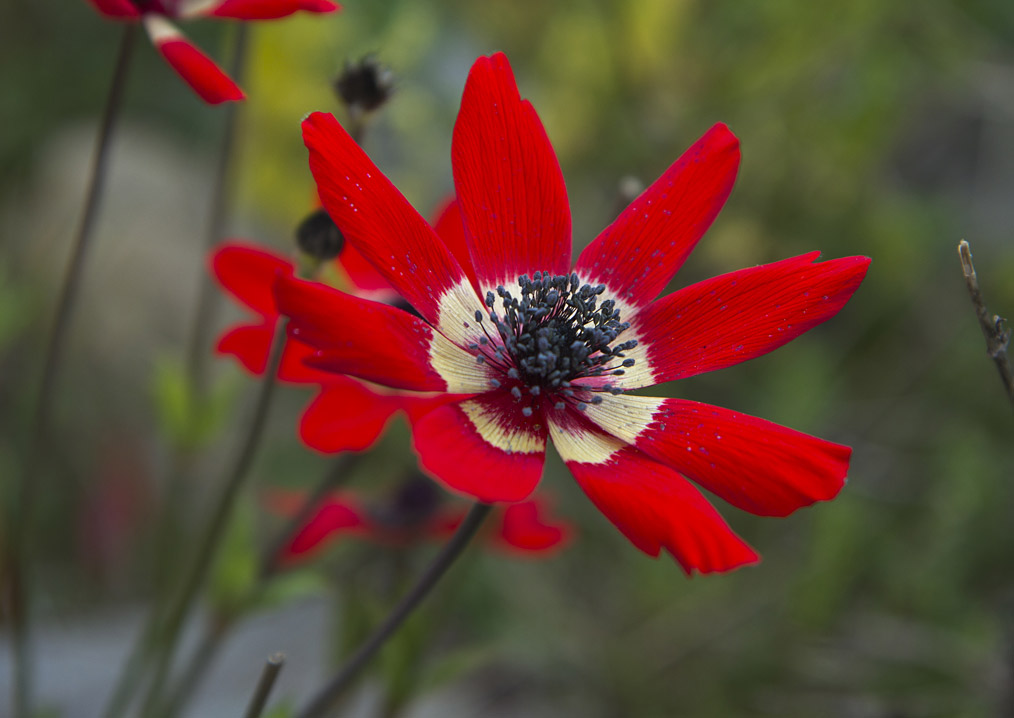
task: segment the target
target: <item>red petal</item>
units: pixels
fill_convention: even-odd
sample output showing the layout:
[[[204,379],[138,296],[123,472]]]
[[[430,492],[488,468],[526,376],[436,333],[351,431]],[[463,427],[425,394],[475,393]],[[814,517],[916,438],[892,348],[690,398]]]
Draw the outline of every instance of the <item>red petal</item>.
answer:
[[[278,373],[279,380],[289,383],[298,384],[323,384],[333,382],[336,378],[333,373],[321,371],[308,366],[307,362],[316,356],[316,350],[310,346],[296,340],[291,337],[287,337]]]
[[[396,298],[397,294],[386,279],[377,272],[353,246],[345,245],[338,259],[339,265],[344,271],[350,284],[361,293],[385,293]]]
[[[210,104],[217,104],[227,101],[236,101],[244,99],[244,93],[213,61],[187,40],[167,21],[160,16],[147,15],[144,20],[145,26],[156,48],[164,58],[204,101]]]
[[[314,112],[303,123],[303,136],[310,155],[310,165],[323,203],[351,246],[358,250],[425,319],[435,326],[439,323],[442,299],[465,280],[464,272],[432,229],[349,136],[333,116]],[[479,307],[476,297],[476,306],[462,312],[466,317]]]
[[[215,351],[220,355],[231,355],[236,357],[245,369],[255,375],[259,376],[265,373],[275,328],[275,320],[259,325],[240,325],[226,331],[218,340]]]
[[[460,205],[453,196],[439,206],[434,224],[434,230],[454,256],[468,277],[474,287],[478,290],[478,284],[469,254],[469,249],[466,237]]]
[[[703,574],[726,571],[760,561],[754,550],[735,534],[709,502],[687,481],[677,473],[649,459],[631,447],[625,447],[604,464],[568,462],[568,466],[581,487],[596,506],[639,549],[656,558],[663,547],[675,558],[689,576],[695,570]]]
[[[414,424],[430,412],[448,403],[458,400],[461,396],[444,394],[438,395],[421,395],[410,392],[396,392],[395,396],[400,404],[400,408],[406,413],[410,423]]]
[[[336,377],[329,383],[323,386],[319,395],[311,402],[302,415],[299,428],[300,438],[309,447],[325,453],[335,453],[345,451],[362,451],[372,446],[380,436],[392,414],[401,407],[396,399],[373,392],[359,382],[348,378]]]
[[[342,6],[338,3],[327,0],[298,0],[300,10],[313,13],[328,13],[341,10]]]
[[[211,270],[219,284],[243,304],[266,318],[276,318],[278,313],[273,290],[275,279],[281,275],[289,276],[293,275],[293,264],[285,258],[255,246],[238,242],[231,242],[220,245],[211,256]]]
[[[413,426],[414,445],[422,467],[439,481],[451,488],[486,503],[519,501],[527,497],[536,486],[541,476],[545,453],[545,430],[539,426],[537,417],[523,417],[508,393],[498,392],[443,406],[428,413]]]
[[[291,318],[289,327],[290,335],[318,350],[317,356],[307,362],[315,368],[338,374],[349,374],[390,387],[420,391],[460,390],[466,392],[485,389],[488,385],[483,369],[472,357],[448,342],[424,322],[403,311],[387,305],[357,298],[320,284],[285,278],[276,285],[279,308]],[[458,359],[460,363],[439,373],[432,363],[439,355],[451,363]],[[462,373],[452,373],[458,367]]]
[[[567,522],[558,518],[546,521],[545,516],[547,509],[544,501],[535,499],[507,506],[503,509],[498,535],[498,543],[504,547],[520,553],[539,553],[554,552],[562,548],[569,542],[573,532],[572,526]]]
[[[865,276],[870,260],[864,257],[851,257],[814,264],[819,253],[814,253],[734,272],[694,284],[656,301],[635,316],[634,327],[648,353],[648,366],[640,367],[636,364],[628,372],[623,385],[631,388],[665,382],[727,367],[772,351],[835,315],[851,297]]]
[[[337,11],[341,6],[327,0],[226,0],[203,10],[199,14],[211,16],[244,20],[263,20],[281,18],[302,10],[315,13],[327,13]]]
[[[319,549],[326,540],[344,533],[357,533],[366,523],[361,509],[353,502],[337,497],[332,497],[324,502],[302,528],[294,536],[283,552],[283,562],[287,563],[308,558]]]
[[[669,465],[700,485],[737,507],[757,515],[785,516],[804,506],[834,498],[844,486],[852,448],[823,440],[762,419],[721,408],[686,400],[665,399],[645,431],[637,437],[636,446],[650,456]]]
[[[277,322],[273,320],[259,325],[239,325],[223,333],[216,345],[216,354],[235,356],[246,370],[256,376],[262,376],[265,372],[274,337]],[[277,378],[285,383],[304,384],[329,383],[335,379],[335,375],[308,367],[305,362],[316,354],[316,350],[287,337]]]
[[[466,228],[473,265],[482,289],[516,282],[519,276],[541,270],[564,275],[570,268],[571,219],[564,181],[556,156],[536,112],[529,102],[521,100],[511,67],[505,55],[498,53],[490,57],[479,58],[471,69],[454,130],[452,149],[452,164],[456,190]]]
[[[680,267],[719,212],[732,189],[740,158],[738,139],[722,124],[717,124],[692,146],[581,253],[575,269],[590,283],[605,283],[612,293],[624,302],[642,306],[658,295]]]
[[[582,414],[564,411],[554,413],[550,420],[550,431],[554,444],[581,487],[593,502],[636,547],[656,558],[663,547],[673,555],[688,575],[694,570],[704,573],[724,571],[759,560],[757,554],[734,533],[705,498],[681,475],[597,428]]]
[[[98,12],[107,17],[117,19],[139,19],[141,15],[137,8],[131,0],[87,0]]]

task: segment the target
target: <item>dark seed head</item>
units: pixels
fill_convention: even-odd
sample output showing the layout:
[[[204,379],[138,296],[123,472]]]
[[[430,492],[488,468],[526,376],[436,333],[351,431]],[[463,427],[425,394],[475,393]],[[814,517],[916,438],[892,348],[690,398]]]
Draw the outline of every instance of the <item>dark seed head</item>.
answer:
[[[368,112],[378,109],[389,99],[393,92],[394,77],[392,72],[378,62],[374,56],[367,55],[356,62],[346,62],[344,68],[334,81],[334,89],[341,102],[353,111]]]
[[[301,251],[310,256],[321,261],[326,261],[337,257],[344,247],[345,240],[342,234],[325,209],[321,208],[308,216],[301,222],[296,231],[296,240]]]
[[[630,325],[622,321],[614,300],[597,301],[605,291],[605,285],[582,285],[576,273],[554,276],[546,272],[535,272],[531,277],[524,275],[518,278],[519,298],[502,285],[487,293],[485,303],[491,311],[498,297],[504,310],[502,318],[490,311],[489,317],[497,329],[504,353],[509,358],[507,374],[510,378],[519,379],[528,386],[567,391],[573,379],[608,375],[617,371],[617,359],[623,367],[633,366],[634,359],[625,359],[623,352],[636,346],[636,341],[628,341],[612,347],[613,343]]]
[[[370,511],[376,521],[391,529],[410,529],[418,526],[431,517],[440,504],[442,496],[440,491],[432,481],[420,474],[414,474],[404,481],[387,501]]]

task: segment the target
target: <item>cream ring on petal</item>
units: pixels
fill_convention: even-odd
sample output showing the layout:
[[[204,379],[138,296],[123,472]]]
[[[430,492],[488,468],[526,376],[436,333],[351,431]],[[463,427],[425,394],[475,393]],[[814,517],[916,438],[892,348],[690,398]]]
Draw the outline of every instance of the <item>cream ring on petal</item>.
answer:
[[[544,451],[546,443],[545,436],[528,431],[519,426],[506,424],[493,412],[480,402],[464,401],[459,406],[481,437],[491,445],[508,453],[535,453]]]
[[[624,448],[625,444],[616,438],[574,423],[568,426],[562,426],[557,420],[549,419],[549,430],[553,443],[564,462],[578,462],[584,464],[604,464],[608,462]]]

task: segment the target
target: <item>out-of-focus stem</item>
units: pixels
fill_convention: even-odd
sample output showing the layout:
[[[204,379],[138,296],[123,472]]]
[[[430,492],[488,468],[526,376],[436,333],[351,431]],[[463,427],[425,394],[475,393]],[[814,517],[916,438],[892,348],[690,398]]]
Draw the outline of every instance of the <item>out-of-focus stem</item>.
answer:
[[[454,534],[413,587],[371,636],[352,656],[345,665],[295,718],[320,718],[325,715],[375,654],[396,631],[428,594],[462,552],[487,517],[492,507],[486,504],[477,503],[472,508]]]
[[[202,267],[199,277],[197,305],[186,352],[188,386],[196,407],[206,393],[206,358],[209,342],[208,338],[214,317],[214,286]],[[210,248],[220,239],[229,209],[231,186],[230,176],[241,103],[226,104],[223,137],[213,178],[211,207],[204,250]],[[150,664],[158,614],[156,606],[124,665],[104,714],[106,718],[115,718],[122,715],[137,692]],[[168,552],[178,539],[177,518],[182,500],[183,475],[189,471],[192,458],[184,447],[175,447],[168,485],[156,554],[158,567],[169,565]],[[242,83],[245,68],[249,34],[248,23],[235,23],[228,72],[237,83]]]
[[[965,279],[976,314],[987,345],[987,353],[993,360],[997,368],[1012,407],[1014,409],[1014,377],[1008,353],[1011,333],[1005,319],[997,315],[990,315],[983,300],[972,258],[969,244],[963,239],[957,245]]]
[[[251,600],[264,590],[278,569],[281,554],[297,532],[302,528],[329,493],[340,485],[360,455],[356,454],[343,454],[334,460],[321,480],[293,517],[289,519],[269,545],[263,556],[258,579],[250,593]],[[202,683],[208,668],[235,623],[235,617],[219,616],[207,623],[204,634],[182,675],[170,691],[168,703],[156,714],[161,718],[175,718]]]
[[[232,619],[219,616],[212,616],[207,622],[204,633],[190,661],[176,685],[169,693],[168,702],[155,713],[161,718],[179,715],[183,709],[203,682],[212,663],[220,650],[233,625]]]
[[[214,179],[212,201],[204,247],[205,256],[222,238],[225,222],[231,208],[231,199],[233,188],[233,160],[238,132],[238,121],[242,103],[233,102],[224,107],[225,117],[224,135],[220,147]],[[187,348],[187,374],[189,386],[197,398],[202,398],[207,390],[207,364],[211,332],[214,322],[218,294],[202,260],[197,301]],[[235,23],[232,55],[228,74],[241,85],[245,71],[249,34],[248,23]]]
[[[283,653],[277,653],[268,658],[246,712],[244,718],[260,718],[279,673],[284,665],[285,657]]]
[[[137,34],[137,23],[124,26],[112,81],[101,124],[81,222],[73,243],[44,356],[41,382],[25,455],[23,471],[12,506],[10,556],[7,580],[7,601],[11,624],[14,669],[13,714],[16,718],[30,715],[32,711],[32,670],[30,612],[30,570],[32,539],[40,480],[39,463],[48,433],[58,371],[71,315],[78,293],[98,211],[105,186],[111,140],[121,106],[129,72],[130,61]]]
[[[226,528],[237,498],[251,467],[261,440],[277,382],[276,379],[286,341],[285,321],[280,321],[275,331],[275,336],[266,372],[261,383],[253,416],[246,437],[215,505],[210,519],[196,544],[191,565],[187,568],[181,584],[156,632],[153,647],[155,654],[153,677],[143,704],[142,715],[150,715],[160,699],[184,621],[206,577]]]

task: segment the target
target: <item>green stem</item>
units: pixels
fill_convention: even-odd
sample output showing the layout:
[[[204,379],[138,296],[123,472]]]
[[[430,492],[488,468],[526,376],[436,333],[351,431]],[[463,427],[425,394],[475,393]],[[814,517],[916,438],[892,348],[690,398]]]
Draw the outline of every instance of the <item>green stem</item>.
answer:
[[[143,704],[142,715],[151,715],[154,707],[160,699],[184,621],[205,579],[215,556],[237,498],[251,467],[262,437],[274,392],[277,383],[276,379],[286,341],[284,321],[279,321],[268,366],[261,384],[253,417],[245,440],[213,510],[212,515],[197,543],[191,566],[187,570],[180,588],[156,633],[154,674]]]
[[[1010,404],[1014,409],[1014,376],[1008,352],[1011,336],[1011,332],[1005,319],[997,315],[991,315],[985,305],[972,259],[970,247],[967,241],[961,240],[958,247],[959,255],[967,287],[983,334],[987,345],[987,353],[993,361],[998,371]]]
[[[215,292],[213,284],[205,271],[202,258],[198,300],[186,355],[187,359],[188,385],[196,404],[206,393],[206,361],[208,338],[213,322]],[[205,245],[209,249],[220,239],[228,213],[231,190],[230,173],[235,146],[240,103],[228,103],[225,109],[224,132],[213,181],[213,193]],[[122,715],[139,689],[154,652],[158,614],[157,609],[152,611],[122,670],[104,713],[106,718],[116,718]],[[177,518],[182,501],[181,490],[186,481],[179,477],[189,472],[192,458],[185,449],[177,447],[169,476],[168,489],[156,553],[158,569],[157,583],[161,584],[173,573],[169,565],[174,562],[165,560],[173,545],[178,549],[179,536]],[[235,23],[232,51],[228,72],[237,83],[241,83],[246,65],[249,31],[246,23]]]
[[[282,552],[328,494],[341,484],[350,469],[359,458],[360,454],[343,454],[334,460],[322,479],[294,516],[288,520],[264,553],[258,578],[244,604],[256,603],[257,596],[263,592],[278,569],[278,560]],[[211,662],[234,625],[236,617],[219,616],[217,620],[209,621],[196,649],[182,675],[169,692],[170,697],[163,710],[156,713],[161,718],[175,718],[202,683]]]
[[[43,361],[42,377],[22,475],[12,507],[10,560],[7,597],[11,623],[14,674],[13,715],[17,718],[28,716],[32,711],[32,663],[30,613],[30,577],[32,541],[40,484],[39,466],[49,429],[57,376],[72,311],[75,305],[101,199],[105,188],[111,139],[121,107],[137,32],[137,24],[128,24],[123,31],[111,85],[102,120],[82,218],[72,247]]]
[[[476,503],[452,537],[433,561],[410,591],[387,617],[373,634],[353,655],[345,665],[302,711],[296,714],[296,718],[321,718],[332,707],[374,655],[397,630],[425,598],[462,552],[487,517],[492,507],[486,504]]]
[[[233,623],[229,618],[213,616],[208,621],[203,635],[187,667],[175,686],[169,693],[169,701],[155,714],[163,718],[179,715],[183,709],[203,682],[208,670],[224,643],[224,640],[232,629]]]
[[[225,121],[224,132],[215,172],[211,210],[205,238],[205,253],[213,249],[223,236],[226,219],[231,208],[231,197],[234,184],[232,169],[237,136],[241,103],[229,103],[225,109]],[[204,263],[202,259],[197,303],[193,317],[187,351],[187,373],[190,388],[199,399],[207,392],[207,361],[209,354],[210,337],[216,313],[218,293],[210,276],[203,269]],[[233,48],[229,70],[230,75],[237,83],[241,83],[245,72],[249,33],[248,23],[235,23]]]
[[[244,718],[260,718],[279,673],[284,665],[285,657],[283,653],[277,653],[268,658],[246,712]]]

